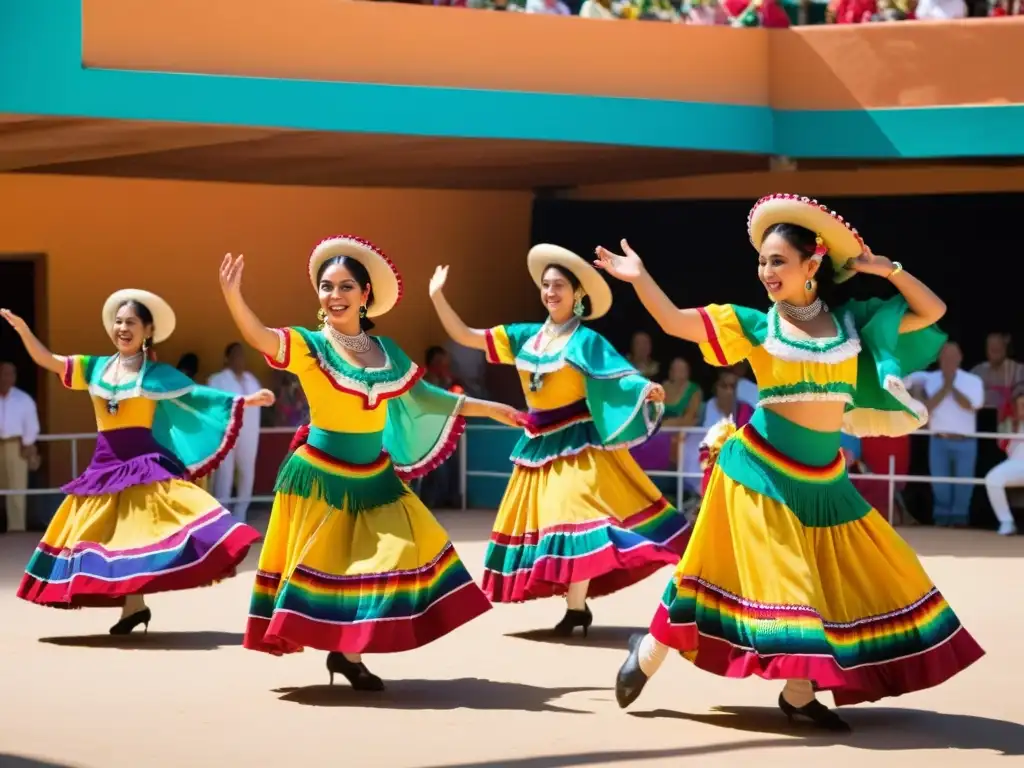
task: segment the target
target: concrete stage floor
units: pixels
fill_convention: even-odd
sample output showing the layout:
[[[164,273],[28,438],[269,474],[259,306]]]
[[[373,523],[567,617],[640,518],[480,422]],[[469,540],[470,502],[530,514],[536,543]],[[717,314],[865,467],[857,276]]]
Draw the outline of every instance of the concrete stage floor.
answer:
[[[1024,765],[1024,674],[1020,667],[1024,629],[1024,537],[1001,538],[987,532],[908,528],[901,531],[921,555],[930,574],[988,655],[944,686],[897,699],[842,710],[856,732],[840,739],[789,726],[775,707],[779,682],[717,679],[672,656],[630,711],[618,710],[611,687],[629,634],[647,623],[671,570],[667,568],[634,588],[592,602],[596,622],[588,641],[561,642],[521,632],[552,626],[565,610],[559,599],[496,608],[471,624],[418,651],[366,659],[390,686],[384,694],[357,694],[344,684],[329,688],[322,651],[277,658],[243,650],[240,645],[257,553],[252,552],[239,577],[211,588],[151,596],[154,618],[149,635],[113,640],[106,630],[118,617],[115,608],[63,612],[29,605],[13,595],[36,534],[0,535],[0,768],[320,768],[554,768],[584,766],[646,768],[735,766],[741,761],[760,766],[970,766]],[[444,513],[440,516],[473,574],[478,577],[492,513]]]

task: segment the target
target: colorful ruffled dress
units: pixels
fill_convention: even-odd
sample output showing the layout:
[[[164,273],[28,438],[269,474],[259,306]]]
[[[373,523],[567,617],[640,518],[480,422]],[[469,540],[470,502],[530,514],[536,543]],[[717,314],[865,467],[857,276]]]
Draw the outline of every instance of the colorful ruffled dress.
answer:
[[[984,655],[928,576],[910,547],[851,485],[840,448],[840,433],[808,430],[763,407],[772,403],[820,400],[846,403],[843,431],[856,435],[903,435],[925,422],[925,410],[905,390],[901,377],[932,362],[946,337],[934,327],[900,336],[898,327],[908,305],[901,296],[892,299],[849,303],[834,311],[837,335],[830,339],[789,338],[774,307],[767,314],[733,305],[712,305],[701,310],[709,340],[700,346],[707,362],[724,367],[748,358],[760,388],[760,405],[750,422],[725,441],[711,474],[690,544],[665,592],[650,629],[653,636],[705,670],[722,676],[812,680],[820,690],[831,690],[838,705],[876,700],[938,685]]]
[[[383,368],[356,368],[343,359],[323,333],[300,328],[278,329],[281,341],[278,355],[267,363],[297,376],[310,405],[311,426],[301,430],[280,470],[275,487],[276,495],[253,589],[244,647],[277,655],[300,651],[305,647],[352,653],[386,653],[413,649],[437,639],[492,608],[469,574],[441,525],[403,481],[428,472],[452,455],[465,424],[457,414],[465,398],[421,382],[423,373],[390,338],[374,337],[387,357]]]
[[[198,385],[170,365],[146,362],[135,380],[116,387],[103,381],[103,374],[116,357],[68,356],[62,382],[68,389],[90,392],[99,431],[95,451],[86,471],[62,488],[68,495],[56,513],[29,562],[17,593],[19,597],[35,603],[60,608],[121,605],[127,595],[154,593],[209,585],[232,575],[260,533],[237,520],[211,496],[190,481],[212,472],[234,445],[241,425],[244,399]]]
[[[487,361],[517,366],[532,420],[512,452],[514,469],[499,509],[485,559],[484,591],[493,602],[518,602],[565,593],[570,583],[590,580],[589,596],[607,595],[643,579],[665,565],[677,563],[690,534],[686,518],[667,501],[627,450],[649,439],[662,423],[663,405],[645,400],[654,384],[641,376],[599,333],[579,325],[560,350],[539,355],[532,350],[541,324],[512,324],[486,330]]]

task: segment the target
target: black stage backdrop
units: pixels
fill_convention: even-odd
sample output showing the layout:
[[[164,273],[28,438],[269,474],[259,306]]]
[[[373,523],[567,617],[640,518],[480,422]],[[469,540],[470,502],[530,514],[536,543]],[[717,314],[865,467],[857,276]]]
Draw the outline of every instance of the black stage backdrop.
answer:
[[[967,369],[984,359],[984,337],[991,331],[1009,332],[1024,344],[1024,270],[1019,235],[1013,222],[1024,215],[1024,194],[990,194],[831,198],[822,201],[852,222],[875,252],[902,262],[907,270],[924,281],[947,302],[949,309],[940,326],[963,347]],[[681,307],[730,302],[765,309],[770,305],[756,275],[756,254],[746,236],[746,217],[754,200],[586,201],[538,199],[534,206],[532,242],[557,243],[587,257],[599,243],[615,250],[624,236],[668,295]],[[692,362],[695,378],[708,392],[713,374],[693,345],[662,334],[628,286],[611,279],[615,300],[612,311],[593,326],[624,352],[636,330],[650,331],[663,372],[672,357],[681,356]],[[849,283],[852,298],[893,295],[892,286],[882,279],[859,275]],[[927,441],[915,440],[914,472],[927,473]],[[1000,457],[983,441],[978,470],[983,473]],[[986,503],[976,512],[976,522],[987,526],[992,519]],[[978,423],[983,430],[995,427],[985,413]],[[916,517],[924,514],[920,504],[914,504]],[[986,494],[975,493],[976,503]]]

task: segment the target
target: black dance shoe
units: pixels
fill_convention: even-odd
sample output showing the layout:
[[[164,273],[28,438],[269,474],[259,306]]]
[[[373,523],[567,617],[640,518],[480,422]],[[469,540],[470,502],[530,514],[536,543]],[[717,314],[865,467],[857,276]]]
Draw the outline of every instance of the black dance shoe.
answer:
[[[330,684],[334,685],[334,674],[342,674],[348,681],[354,690],[363,691],[383,691],[386,687],[381,679],[369,671],[363,662],[350,662],[341,652],[330,652],[327,657],[327,666],[330,676]]]
[[[587,637],[589,628],[593,622],[593,616],[588,606],[585,605],[584,610],[567,609],[565,616],[552,630],[553,634],[563,637],[567,637],[571,636],[577,627],[582,628],[583,637]]]
[[[109,629],[109,634],[114,635],[129,635],[137,625],[144,625],[144,632],[148,634],[148,626],[153,615],[148,607],[131,614],[121,619]]]
[[[640,634],[635,634],[628,640],[629,653],[627,658],[621,667],[617,675],[615,690],[616,699],[620,708],[625,709],[638,698],[649,678],[645,674],[639,665],[639,648],[644,636]]]
[[[796,707],[785,700],[784,696],[780,693],[778,703],[780,710],[786,715],[787,719],[791,724],[796,718],[805,718],[817,728],[834,732],[851,732],[851,727],[834,712],[815,699],[803,707]]]

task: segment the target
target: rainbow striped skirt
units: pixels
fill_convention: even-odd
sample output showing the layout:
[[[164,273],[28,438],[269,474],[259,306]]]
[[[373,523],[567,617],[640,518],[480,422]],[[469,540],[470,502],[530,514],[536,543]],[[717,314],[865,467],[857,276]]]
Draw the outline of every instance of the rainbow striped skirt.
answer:
[[[675,566],[687,543],[691,529],[684,515],[670,504],[636,462],[626,446],[603,447],[583,402],[565,408],[544,412],[533,427],[525,431],[513,453],[514,469],[498,511],[485,559],[484,590],[492,602],[521,602],[565,593],[573,582],[590,580],[589,597],[600,597],[634,584],[668,565]]]
[[[851,485],[839,447],[839,433],[812,432],[761,408],[751,421],[726,442],[713,471],[688,548],[664,594],[649,630],[659,641],[674,648],[699,667],[724,677],[758,676],[771,679],[810,679],[821,690],[831,690],[837,705],[876,700],[938,685],[979,659],[984,653],[930,580],[911,548]]]
[[[376,459],[348,462],[339,457],[345,443],[334,441],[333,446],[300,445],[285,461],[278,476],[275,499],[252,594],[244,647],[277,655],[300,651],[305,647],[352,653],[384,653],[408,650],[425,645],[486,612],[491,606],[464,566],[441,525],[396,474],[387,453],[378,453]]]

